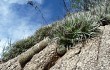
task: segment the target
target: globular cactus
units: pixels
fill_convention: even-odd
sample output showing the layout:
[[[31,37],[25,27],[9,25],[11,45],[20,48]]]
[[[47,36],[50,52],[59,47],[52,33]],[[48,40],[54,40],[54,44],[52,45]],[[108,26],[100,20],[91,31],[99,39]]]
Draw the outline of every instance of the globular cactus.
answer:
[[[63,56],[67,51],[66,47],[62,46],[64,45],[59,45],[61,46],[57,47],[56,51],[59,56]]]

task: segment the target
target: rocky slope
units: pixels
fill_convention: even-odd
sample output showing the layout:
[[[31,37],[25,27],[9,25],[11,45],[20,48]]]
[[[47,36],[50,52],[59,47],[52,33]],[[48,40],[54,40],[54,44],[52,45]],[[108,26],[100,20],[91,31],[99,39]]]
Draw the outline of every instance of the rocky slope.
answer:
[[[105,25],[107,26],[103,26],[99,27],[101,31],[101,34],[97,37],[90,39],[89,39],[84,42],[78,44],[69,50],[68,50],[66,54],[62,56],[62,57],[57,54],[56,50],[58,46],[59,45],[55,42],[48,43],[50,42],[48,38],[45,39],[28,50],[17,57],[8,61],[9,62],[4,63],[0,65],[0,70],[110,70],[110,25]]]

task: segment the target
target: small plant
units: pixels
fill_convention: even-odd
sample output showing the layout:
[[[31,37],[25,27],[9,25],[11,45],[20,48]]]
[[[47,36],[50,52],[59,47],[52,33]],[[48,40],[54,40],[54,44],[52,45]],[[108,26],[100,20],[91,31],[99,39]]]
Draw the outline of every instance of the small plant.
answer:
[[[8,49],[4,51],[6,52],[1,53],[3,54],[2,57],[3,61],[7,61],[17,56],[23,52],[24,52],[35,44],[35,40],[34,36],[30,36],[32,37],[28,37],[27,39],[23,39],[14,43],[10,46],[7,46]]]

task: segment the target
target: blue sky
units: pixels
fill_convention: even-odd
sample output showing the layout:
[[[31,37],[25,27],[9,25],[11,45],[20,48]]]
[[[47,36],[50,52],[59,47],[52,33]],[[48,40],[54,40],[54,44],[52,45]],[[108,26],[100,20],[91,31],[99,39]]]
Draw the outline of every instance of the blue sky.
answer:
[[[2,51],[3,46],[5,46],[9,38],[14,42],[21,39],[25,38],[31,35],[39,28],[43,25],[49,24],[59,19],[63,18],[63,17],[65,14],[65,9],[64,11],[62,0],[35,0],[37,3],[39,7],[43,13],[43,14],[46,19],[47,23],[44,23],[43,18],[42,20],[41,14],[37,11],[31,6],[26,4],[27,2],[27,0],[1,0],[0,3],[0,54]]]

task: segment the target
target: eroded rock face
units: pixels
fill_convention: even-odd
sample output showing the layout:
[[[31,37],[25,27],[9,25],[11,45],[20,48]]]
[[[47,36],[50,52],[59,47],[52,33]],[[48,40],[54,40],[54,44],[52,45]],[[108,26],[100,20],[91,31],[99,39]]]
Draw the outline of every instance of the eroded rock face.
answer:
[[[54,43],[48,46],[43,50],[37,54],[35,55],[34,56],[29,63],[28,62],[24,68],[24,70],[36,70],[37,69],[38,70],[42,70],[47,69],[50,64],[50,62],[51,64],[53,60],[54,62],[54,58],[58,57],[56,51],[57,46],[58,47],[58,45]]]
[[[110,70],[110,25],[106,25],[108,26],[104,26],[100,27],[100,28],[102,32],[99,36],[88,40],[84,42],[78,44],[68,51],[67,52],[64,56],[60,57],[58,57],[55,50],[56,50],[57,44],[53,44],[49,45],[37,54],[35,54],[32,58],[24,67],[25,68],[21,68],[19,62],[18,63],[18,58],[19,56],[5,63],[0,65],[0,70]],[[55,62],[55,64],[53,65],[49,65],[53,62]],[[53,56],[57,56],[57,58],[55,57]],[[55,60],[52,59],[56,58],[55,59]]]

